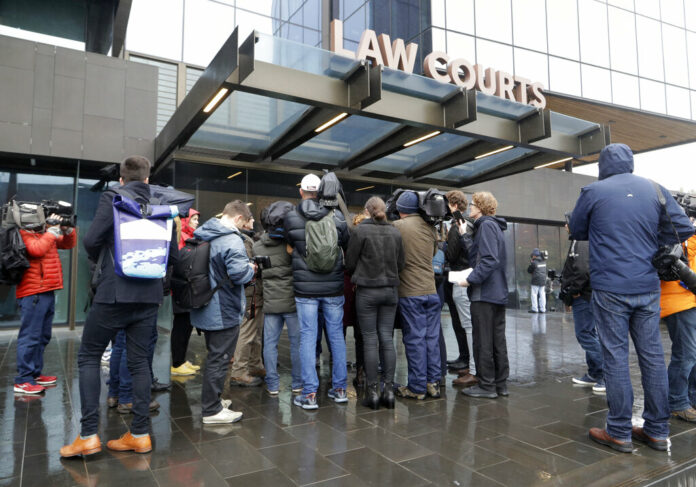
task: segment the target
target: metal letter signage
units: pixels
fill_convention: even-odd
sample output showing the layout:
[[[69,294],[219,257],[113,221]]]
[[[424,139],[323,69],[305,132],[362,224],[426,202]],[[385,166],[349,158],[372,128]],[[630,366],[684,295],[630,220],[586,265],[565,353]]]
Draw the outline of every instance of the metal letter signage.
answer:
[[[469,89],[475,89],[487,94],[542,108],[546,106],[543,84],[478,64],[474,65],[464,58],[451,59],[447,53],[435,51],[425,57],[423,65],[423,75],[445,83],[450,83]],[[402,39],[396,39],[392,42],[387,34],[378,35],[372,30],[364,30],[356,53],[343,47],[343,26],[341,20],[332,20],[330,27],[330,50],[340,55],[360,60],[369,60],[375,65],[380,65],[409,73],[413,73],[418,47],[414,42],[406,45]]]

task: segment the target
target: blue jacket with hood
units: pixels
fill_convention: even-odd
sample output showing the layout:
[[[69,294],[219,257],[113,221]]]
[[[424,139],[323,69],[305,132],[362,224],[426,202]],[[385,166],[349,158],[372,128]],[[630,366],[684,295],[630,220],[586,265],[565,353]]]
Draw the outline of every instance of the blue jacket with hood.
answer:
[[[465,247],[469,247],[469,261],[473,269],[467,280],[470,285],[468,293],[470,300],[503,305],[507,303],[508,295],[507,281],[505,272],[506,268],[506,257],[505,242],[503,231],[507,229],[507,223],[503,218],[494,216],[481,216],[474,223],[475,233],[472,243],[465,242],[469,237],[465,235],[462,243]]]
[[[229,276],[230,282],[222,286],[214,295],[209,304],[201,308],[191,310],[191,324],[198,329],[212,331],[230,328],[240,325],[244,318],[246,303],[244,285],[253,279],[254,273],[239,230],[223,225],[220,219],[212,218],[206,222],[193,233],[195,237],[210,243],[210,252],[209,275],[211,287],[215,287],[223,279],[225,275]]]
[[[694,228],[680,207],[668,191],[660,187],[666,201],[666,209],[671,218],[674,228],[662,208],[654,185],[650,180],[633,175],[633,155],[629,147],[623,144],[611,144],[602,150],[599,159],[599,180],[583,188],[570,220],[572,240],[589,240],[590,264],[590,278],[592,289],[623,294],[640,294],[659,290],[659,278],[651,262],[660,245],[678,243],[675,229],[681,242],[693,234]]]

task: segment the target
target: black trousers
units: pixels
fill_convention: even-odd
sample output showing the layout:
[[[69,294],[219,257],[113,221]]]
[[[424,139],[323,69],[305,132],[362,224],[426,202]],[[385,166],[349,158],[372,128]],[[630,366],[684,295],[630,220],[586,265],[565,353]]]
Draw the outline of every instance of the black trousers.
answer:
[[[474,359],[480,387],[488,391],[495,391],[496,388],[504,385],[509,375],[509,366],[505,333],[505,306],[486,302],[474,301],[471,304],[471,309]]]
[[[396,359],[393,338],[394,321],[398,303],[398,293],[396,287],[380,287],[376,288],[364,287],[358,287],[356,293],[356,308],[362,336],[364,364],[365,372],[368,384],[375,384],[379,382],[378,365],[381,360],[383,379],[384,383],[392,383],[394,379],[395,363]]]
[[[450,311],[452,326],[457,342],[459,354],[458,358],[466,364],[470,364],[470,353],[467,340],[466,332],[461,323],[453,297],[453,283],[446,281],[444,285],[445,297],[446,302]]]
[[[202,405],[202,416],[213,416],[222,410],[220,399],[229,367],[229,362],[235,351],[240,327],[235,327],[212,331],[208,330],[204,331],[206,346],[208,352],[204,369],[201,401]]]
[[[190,312],[184,312],[182,313],[175,313],[174,316],[170,340],[171,340],[171,344],[172,366],[176,368],[182,365],[186,360],[186,355],[189,342],[193,330],[190,320]]]
[[[93,303],[85,322],[80,349],[78,353],[79,383],[82,413],[81,424],[81,435],[88,436],[97,433],[99,420],[99,402],[101,383],[101,357],[106,347],[120,329],[125,330],[128,369],[132,377],[133,401],[133,410],[134,417],[130,429],[133,434],[143,434],[149,431],[149,412],[151,377],[149,362],[149,350],[155,328],[159,306],[155,304],[141,304],[121,303],[111,304]]]

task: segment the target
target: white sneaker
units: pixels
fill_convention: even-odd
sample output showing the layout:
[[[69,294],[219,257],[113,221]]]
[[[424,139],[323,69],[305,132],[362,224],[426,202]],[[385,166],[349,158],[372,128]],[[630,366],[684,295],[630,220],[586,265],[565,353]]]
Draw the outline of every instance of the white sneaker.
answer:
[[[203,417],[202,420],[204,424],[218,424],[233,423],[238,421],[242,419],[243,413],[241,412],[232,411],[223,407],[223,408],[220,412],[216,414],[211,416]]]
[[[221,399],[221,404],[224,409],[229,409],[230,405],[231,407],[232,401],[229,399]]]
[[[101,360],[101,365],[107,366],[110,365],[110,359],[112,350],[109,346],[103,353]]]

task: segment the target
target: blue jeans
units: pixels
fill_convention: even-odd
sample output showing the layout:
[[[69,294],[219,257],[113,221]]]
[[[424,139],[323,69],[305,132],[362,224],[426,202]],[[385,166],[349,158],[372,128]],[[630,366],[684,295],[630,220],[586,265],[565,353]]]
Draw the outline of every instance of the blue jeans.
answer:
[[[112,351],[110,361],[109,388],[108,397],[118,397],[120,404],[125,404],[132,403],[132,379],[127,365],[126,344],[126,334],[124,330],[120,330],[116,335],[112,345]]]
[[[297,313],[290,313],[274,314],[266,313],[264,316],[263,339],[263,356],[266,373],[265,379],[268,389],[272,391],[277,391],[279,387],[279,376],[277,371],[278,345],[284,323],[287,324],[288,334],[290,344],[292,387],[294,389],[302,387],[302,379],[300,355],[300,331]]]
[[[17,300],[21,313],[21,325],[17,339],[17,374],[14,383],[19,384],[28,383],[35,384],[35,378],[41,375],[43,367],[43,357],[45,348],[50,341],[52,333],[52,324],[55,307],[54,291],[22,297]]]
[[[669,406],[672,411],[680,411],[692,407],[690,397],[694,392],[694,383],[688,379],[693,378],[694,368],[696,364],[696,307],[664,317],[667,325],[672,344],[671,360],[668,367],[669,391]]]
[[[346,389],[347,381],[346,354],[345,340],[343,334],[343,314],[344,296],[335,296],[337,297],[295,298],[300,326],[300,353],[303,387],[303,394],[316,393],[319,384],[315,366],[316,354],[316,345],[318,314],[321,307],[326,324],[326,332],[333,360],[332,379],[332,387]]]
[[[440,332],[441,302],[437,294],[399,298],[399,309],[402,319],[402,326],[403,340],[408,366],[408,387],[415,394],[425,394],[428,382],[434,383],[441,380]]]
[[[666,439],[669,435],[669,425],[668,380],[659,328],[660,291],[630,295],[594,290],[592,297],[592,309],[601,343],[604,357],[604,376],[606,384],[609,412],[607,418],[607,432],[615,439],[622,441],[631,441],[633,394],[628,364],[629,348],[628,335],[632,338],[638,358],[644,395],[644,430],[647,435],[655,439]]]
[[[578,297],[573,300],[572,307],[574,322],[576,339],[585,352],[587,367],[588,365],[588,375],[595,380],[599,380],[603,378],[603,359],[601,346],[597,332],[595,322],[590,303],[581,297]]]

